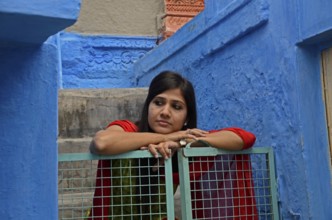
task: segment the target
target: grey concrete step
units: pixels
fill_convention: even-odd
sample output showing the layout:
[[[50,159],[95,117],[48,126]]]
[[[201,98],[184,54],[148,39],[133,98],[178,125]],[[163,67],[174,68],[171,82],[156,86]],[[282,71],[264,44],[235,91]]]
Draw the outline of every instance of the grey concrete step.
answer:
[[[59,99],[58,103],[59,113],[59,122],[58,127],[59,135],[59,139],[64,138],[70,138],[91,137],[97,131],[104,128],[112,121],[118,119],[127,119],[135,121],[140,117],[141,112],[147,93],[147,88],[129,88],[125,89],[93,89],[65,90],[59,90]]]
[[[84,137],[82,138],[59,138],[58,141],[58,153],[88,153],[89,151],[89,146],[92,138],[90,137]]]

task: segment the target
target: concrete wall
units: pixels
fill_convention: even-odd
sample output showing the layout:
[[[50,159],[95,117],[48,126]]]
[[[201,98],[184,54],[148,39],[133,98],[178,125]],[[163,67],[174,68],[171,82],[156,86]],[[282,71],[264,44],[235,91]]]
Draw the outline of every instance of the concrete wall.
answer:
[[[164,12],[164,0],[83,0],[81,12],[78,21],[71,27],[66,30],[69,32],[73,32],[90,35],[118,35],[141,36],[153,36],[155,37],[160,35],[161,21],[161,17]]]
[[[209,129],[230,126],[239,126],[254,132],[257,137],[256,147],[263,146],[272,146],[275,152],[277,167],[277,179],[282,219],[329,219],[332,215],[332,202],[330,156],[328,143],[320,74],[320,53],[322,49],[332,46],[332,22],[330,10],[332,2],[328,0],[310,1],[237,0],[221,1],[206,1],[206,10],[176,33],[172,38],[160,45],[136,63],[133,69],[137,79],[137,86],[147,86],[154,75],[165,69],[172,69],[180,72],[192,81],[196,89],[199,106],[199,127]]]

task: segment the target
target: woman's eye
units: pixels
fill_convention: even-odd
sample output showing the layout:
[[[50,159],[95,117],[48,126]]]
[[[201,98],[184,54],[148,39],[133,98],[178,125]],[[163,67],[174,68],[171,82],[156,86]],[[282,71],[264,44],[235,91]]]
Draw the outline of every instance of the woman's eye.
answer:
[[[160,100],[154,100],[154,102],[153,103],[158,106],[160,106],[164,103]]]
[[[181,110],[182,108],[182,106],[178,104],[174,104],[173,107],[173,108],[177,110]]]

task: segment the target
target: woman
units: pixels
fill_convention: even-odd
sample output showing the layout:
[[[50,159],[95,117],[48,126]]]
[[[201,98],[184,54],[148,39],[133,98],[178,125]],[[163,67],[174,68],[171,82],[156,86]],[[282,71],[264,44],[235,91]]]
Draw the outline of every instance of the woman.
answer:
[[[227,128],[211,132],[205,131],[197,128],[196,107],[195,94],[192,84],[187,80],[177,73],[169,71],[164,71],[155,77],[150,84],[149,91],[143,109],[140,121],[136,124],[126,120],[120,120],[110,123],[107,129],[97,132],[90,145],[90,151],[96,154],[113,155],[141,149],[147,149],[157,158],[159,152],[165,161],[176,154],[176,149],[180,148],[185,142],[202,140],[217,148],[232,150],[239,150],[251,147],[255,141],[255,136],[251,133],[239,128]],[[109,170],[104,168],[117,166],[115,161],[104,161],[99,161],[94,206],[91,216],[95,217],[107,215],[111,211],[107,208],[111,204],[109,197],[101,195],[110,195],[108,186],[117,184],[109,182],[111,174]],[[136,194],[144,195],[139,199],[141,203],[151,202],[151,196],[144,196],[148,194],[144,189],[136,189]],[[141,160],[136,162],[140,167],[144,167],[148,164],[154,164],[158,162],[156,158],[154,161],[148,160]],[[133,215],[139,212],[142,216],[147,211],[144,206],[136,208],[130,208]],[[177,172],[177,158],[172,160],[175,175]],[[147,168],[141,168],[138,173],[143,176],[148,172]],[[202,213],[195,213],[194,217],[199,218]],[[142,182],[146,181],[146,178],[137,178]],[[112,176],[117,175],[112,170]],[[123,169],[123,160],[120,165]],[[126,164],[130,167],[131,162]],[[196,166],[193,161],[192,166]]]

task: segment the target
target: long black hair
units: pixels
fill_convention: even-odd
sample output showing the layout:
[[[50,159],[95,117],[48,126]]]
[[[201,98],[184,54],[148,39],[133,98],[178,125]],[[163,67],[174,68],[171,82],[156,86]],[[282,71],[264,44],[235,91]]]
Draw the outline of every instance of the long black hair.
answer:
[[[194,89],[190,81],[187,80],[178,73],[171,71],[163,71],[156,76],[151,82],[146,100],[144,104],[140,120],[138,124],[138,128],[139,132],[153,132],[148,123],[148,111],[150,103],[154,98],[156,96],[168,90],[175,89],[180,89],[181,93],[185,100],[187,107],[187,116],[185,125],[183,125],[182,130],[189,128],[197,128],[197,121],[196,102]],[[156,173],[148,169],[158,162],[156,158],[142,158],[137,160],[138,171],[137,186],[138,199],[139,205],[139,212],[143,217],[150,214],[150,208],[148,204],[155,203],[159,204],[158,197],[160,200],[160,197],[151,195],[158,195],[158,183],[160,176],[160,168]],[[178,172],[177,154],[175,153],[172,159],[172,164],[173,172]]]
[[[189,81],[183,77],[178,73],[171,71],[163,71],[156,76],[151,82],[146,100],[145,101],[142,112],[138,127],[140,132],[152,132],[148,122],[148,114],[149,114],[148,110],[150,102],[152,101],[154,97],[168,90],[175,89],[180,89],[181,92],[185,100],[187,107],[187,114],[186,125],[183,126],[182,130],[189,128],[197,128],[197,121],[196,102],[194,89],[190,81]]]

